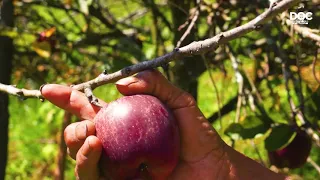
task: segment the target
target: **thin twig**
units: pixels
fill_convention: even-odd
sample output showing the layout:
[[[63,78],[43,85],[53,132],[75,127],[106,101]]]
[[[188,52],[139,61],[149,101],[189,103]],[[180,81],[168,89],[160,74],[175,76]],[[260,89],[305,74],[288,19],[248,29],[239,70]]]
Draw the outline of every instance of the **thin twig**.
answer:
[[[257,98],[259,103],[263,102],[262,101],[262,97],[258,89],[253,81],[250,77],[247,71],[244,70],[244,73],[249,82],[250,85],[252,90],[252,93],[256,95]],[[250,58],[254,60],[254,61],[258,61],[257,60],[251,51],[248,50],[247,52]]]
[[[300,107],[299,108],[302,113],[304,113],[304,98],[302,90],[302,83],[300,74],[301,73],[297,73],[298,79],[297,79],[292,76],[292,78],[294,82],[295,86],[294,86],[295,91],[299,98],[300,103]],[[294,33],[294,29],[292,25],[292,35],[291,37],[295,45],[293,49],[294,49],[295,54],[296,58],[296,65],[298,69],[298,72],[300,72],[301,68],[300,67],[300,52],[298,48],[300,45],[299,40],[297,40],[293,34]]]
[[[245,88],[244,91],[248,99],[248,102],[250,107],[253,112],[257,111],[256,110],[255,100],[252,93],[251,92],[248,88]]]
[[[143,10],[139,10],[130,14],[127,16],[119,20],[119,23],[123,24],[124,23],[127,21],[133,21],[140,18],[141,17],[143,17],[147,12],[148,14],[148,10],[146,9],[141,9]]]
[[[296,79],[289,68],[287,68],[288,73],[290,74],[289,77],[290,78],[291,78],[294,84],[294,89],[296,93],[299,98],[300,103],[299,107],[297,111],[294,111],[296,109],[297,109],[295,105],[292,100],[291,103],[293,108],[294,113],[296,114],[303,126],[303,127],[307,133],[311,136],[319,147],[320,147],[319,136],[313,131],[319,131],[319,128],[312,125],[312,123],[305,117],[304,112],[304,107],[305,101],[302,90],[301,79],[300,73],[297,73],[298,79]],[[299,49],[295,46],[294,49],[296,56],[296,63],[298,68],[298,72],[300,72],[300,62],[299,64],[300,53]],[[297,41],[294,35],[295,30],[293,26],[291,26],[291,32],[290,32],[293,42],[298,46],[300,45],[298,39]],[[315,58],[317,55],[316,53]],[[318,53],[318,51],[315,52]]]
[[[220,125],[221,130],[223,128],[221,116],[221,102],[218,89],[216,85],[215,81],[212,74],[212,70],[210,68],[207,60],[205,56],[203,55],[202,54],[202,58],[207,69],[209,74],[210,79],[213,85],[216,95],[218,107],[218,114]]]
[[[194,15],[187,29],[184,33],[180,39],[177,43],[176,48],[179,48],[182,43],[186,37],[190,34],[192,28],[194,27],[195,23],[197,20],[199,16],[200,8],[200,1],[202,0],[197,0],[197,7],[194,13]]]
[[[288,26],[292,26],[295,31],[300,34],[304,37],[305,37],[317,42],[316,44],[319,46],[320,46],[320,36],[312,32],[316,32],[316,31],[307,27],[303,27],[297,24],[295,24],[290,20],[286,18],[284,21]],[[280,19],[282,18],[277,18]]]
[[[145,6],[150,8],[154,16],[156,16],[156,17],[161,19],[164,24],[170,29],[168,30],[172,30],[172,28],[170,23],[167,19],[165,15],[159,10],[158,6],[154,1],[144,0],[143,1],[145,5]]]
[[[307,158],[307,160],[316,170],[320,175],[320,168],[318,164],[312,160],[310,156]]]
[[[276,3],[254,19],[245,24],[225,32],[223,32],[211,38],[200,41],[196,41],[189,44],[183,47],[175,49],[171,52],[160,57],[158,57],[152,60],[140,62],[140,63],[127,67],[113,73],[107,75],[105,74],[99,76],[89,81],[78,84],[73,86],[73,90],[74,89],[81,91],[90,86],[92,90],[102,85],[114,82],[118,80],[132,75],[141,71],[149,69],[158,67],[164,64],[172,61],[181,59],[183,57],[196,55],[200,55],[209,51],[215,50],[219,46],[239,37],[244,35],[252,31],[259,29],[259,27],[280,13],[295,5],[302,0],[283,0],[282,2]],[[0,84],[2,87],[0,90],[16,96],[21,96],[21,92],[23,93],[23,97],[41,97],[40,91],[34,90],[28,90],[18,89],[13,87],[9,88],[10,85],[6,85]]]
[[[289,68],[287,67],[285,61],[282,66],[283,75],[285,80],[285,85],[287,93],[289,105],[291,110],[292,115],[291,119],[292,117],[291,123],[293,124],[297,124],[295,120],[295,116],[296,117],[300,120],[301,124],[305,126],[303,129],[312,139],[319,148],[320,146],[320,139],[319,135],[315,133],[314,129],[307,120],[306,120],[304,115],[301,110],[295,111],[297,109],[291,97],[290,93],[289,84],[289,80],[292,75]]]
[[[296,111],[293,111],[296,109],[294,103],[290,94],[289,81],[291,74],[289,70],[288,69],[286,62],[283,62],[282,67],[283,76],[285,81],[285,86],[287,93],[287,99],[289,103],[290,109],[292,114],[291,118],[292,118],[290,123],[292,124],[296,124],[296,121],[295,123],[294,119],[296,115]],[[304,119],[302,123],[305,124],[305,123]]]
[[[234,70],[237,83],[238,83],[238,96],[237,107],[236,111],[235,122],[238,123],[240,118],[241,112],[242,101],[244,86],[244,79],[239,69],[239,65],[238,60],[234,55],[234,54],[230,46],[227,46],[226,51],[229,56],[232,63],[232,66]]]
[[[260,163],[265,167],[266,167],[266,163],[264,162],[262,157],[259,151],[259,150],[256,145],[253,139],[249,142],[251,142],[251,144],[253,147],[259,158]]]
[[[195,24],[196,20],[197,20],[199,15],[199,11],[197,10],[196,10],[195,14],[189,25],[187,29],[184,33],[180,39],[177,43],[177,46],[176,46],[178,49],[186,37],[190,34],[191,30]]]

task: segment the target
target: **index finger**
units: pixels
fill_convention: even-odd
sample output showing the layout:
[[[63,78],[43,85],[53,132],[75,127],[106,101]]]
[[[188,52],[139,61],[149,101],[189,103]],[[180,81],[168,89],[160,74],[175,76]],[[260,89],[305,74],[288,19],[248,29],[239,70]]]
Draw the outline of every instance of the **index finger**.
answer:
[[[60,108],[65,110],[73,114],[82,119],[87,119],[92,120],[98,112],[100,108],[90,103],[87,98],[82,92],[75,90],[70,87],[61,85],[53,84],[48,84],[43,86],[41,90],[42,96],[49,101]],[[99,102],[103,107],[107,104],[101,100],[99,100]]]

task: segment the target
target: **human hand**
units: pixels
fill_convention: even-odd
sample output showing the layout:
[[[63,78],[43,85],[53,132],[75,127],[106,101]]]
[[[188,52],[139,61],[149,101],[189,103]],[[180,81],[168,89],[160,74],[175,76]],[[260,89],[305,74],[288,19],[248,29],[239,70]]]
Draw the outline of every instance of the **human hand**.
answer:
[[[203,115],[197,105],[193,97],[189,94],[174,86],[169,82],[156,70],[142,71],[136,76],[122,79],[116,82],[117,89],[124,95],[143,94],[149,94],[155,96],[171,108],[179,126],[181,141],[180,160],[177,166],[169,178],[170,179],[228,179],[236,176],[237,172],[233,167],[232,159],[238,159],[239,162],[248,160],[225,144],[211,125]],[[102,146],[100,141],[95,135],[95,129],[93,120],[99,108],[90,104],[84,94],[69,87],[51,84],[45,85],[42,89],[42,95],[48,100],[59,107],[76,115],[84,121],[71,124],[65,130],[64,134],[69,154],[76,162],[75,173],[78,179],[100,179],[98,163],[101,154]],[[104,105],[105,103],[101,101],[99,102]]]

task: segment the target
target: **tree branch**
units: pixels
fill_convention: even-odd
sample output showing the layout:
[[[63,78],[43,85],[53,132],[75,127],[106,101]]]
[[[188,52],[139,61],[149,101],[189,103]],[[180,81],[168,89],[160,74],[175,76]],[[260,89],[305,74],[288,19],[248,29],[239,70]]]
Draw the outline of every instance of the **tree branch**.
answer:
[[[73,88],[77,90],[82,91],[86,88],[90,87],[92,90],[99,86],[117,81],[118,80],[132,75],[141,71],[161,66],[171,61],[178,60],[183,57],[189,56],[198,55],[214,50],[219,46],[244,35],[252,31],[257,30],[265,23],[269,20],[273,18],[278,14],[297,4],[300,0],[283,0],[280,2],[276,2],[260,15],[256,17],[256,18],[245,24],[225,32],[223,32],[211,38],[200,41],[196,41],[189,44],[183,47],[175,49],[171,52],[162,56],[149,61],[144,61],[132,66],[126,67],[120,70],[110,74],[102,74],[94,79],[87,82],[81,83],[73,86]],[[6,85],[0,84],[0,91],[6,92],[13,95],[25,97],[41,97],[40,91],[32,90],[18,89],[10,85]]]
[[[88,85],[94,89],[95,88],[101,85],[109,83],[114,82],[120,79],[134,74],[141,71],[152,68],[158,67],[173,60],[177,60],[182,57],[195,55],[199,55],[215,49],[220,45],[228,42],[252,31],[257,29],[257,27],[274,17],[279,13],[282,12],[291,7],[299,2],[299,0],[283,0],[278,4],[270,8],[260,15],[254,19],[247,23],[243,25],[223,33],[221,33],[211,38],[200,41],[196,41],[189,44],[173,51],[160,57],[154,59],[150,61],[144,61],[135,65],[130,66],[122,69],[114,73],[103,76],[100,76],[90,81],[76,85],[74,88],[78,90],[83,90],[86,85]]]
[[[304,37],[308,38],[316,42],[317,45],[320,46],[320,36],[314,33],[315,32],[319,30],[309,29],[311,28],[301,26],[297,24],[293,24],[292,20],[286,19],[284,21],[288,26],[292,26],[294,30],[295,31],[300,34]]]
[[[5,85],[0,83],[0,91],[5,92],[11,95],[17,96],[22,99],[31,98],[35,98],[33,97],[40,98],[42,97],[40,91],[38,90],[31,90],[15,88],[17,87],[13,85]]]

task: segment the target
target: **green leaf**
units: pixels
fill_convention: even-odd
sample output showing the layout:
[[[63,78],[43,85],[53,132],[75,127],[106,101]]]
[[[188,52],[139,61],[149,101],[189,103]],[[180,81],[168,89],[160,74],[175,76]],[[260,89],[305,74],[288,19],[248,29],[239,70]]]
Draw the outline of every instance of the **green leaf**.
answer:
[[[93,0],[78,0],[78,1],[80,8],[81,12],[82,12],[86,15],[90,14],[89,13],[89,6],[91,5],[92,1]]]
[[[11,30],[1,30],[0,33],[1,36],[7,36],[11,38],[15,38],[19,36],[19,33],[17,31]]]
[[[232,125],[231,123],[225,131],[225,134],[230,134],[228,135],[233,134],[241,134],[241,133],[243,130],[243,128],[241,124],[237,123],[232,123]]]
[[[240,122],[240,123],[243,127],[247,129],[251,128],[255,128],[256,127],[264,124],[262,120],[262,117],[258,116],[249,116],[245,118],[246,119]]]
[[[266,132],[270,127],[270,125],[264,121],[263,117],[257,116],[247,116],[245,120],[241,122],[241,124],[243,128],[242,137],[245,139],[249,139],[253,138],[258,134],[262,134]]]
[[[294,130],[293,130],[291,126],[285,124],[281,124],[272,128],[272,130],[270,134],[265,140],[265,148],[269,151],[274,151],[278,149],[280,149],[288,145],[294,138],[296,134]]]
[[[238,140],[242,133],[243,132],[243,128],[241,124],[237,123],[233,123],[229,125],[227,129],[226,129],[224,133],[230,137],[234,140]]]
[[[54,144],[46,144],[42,149],[42,155],[44,158],[49,160],[51,157],[55,155],[56,151],[56,145]]]
[[[257,116],[248,116],[245,120],[240,123],[234,123],[230,125],[229,126],[225,131],[225,134],[227,134],[232,137],[235,133],[244,139],[250,139],[255,138],[256,135],[265,133],[269,128],[269,126],[266,122],[265,124],[263,120],[261,117]]]

